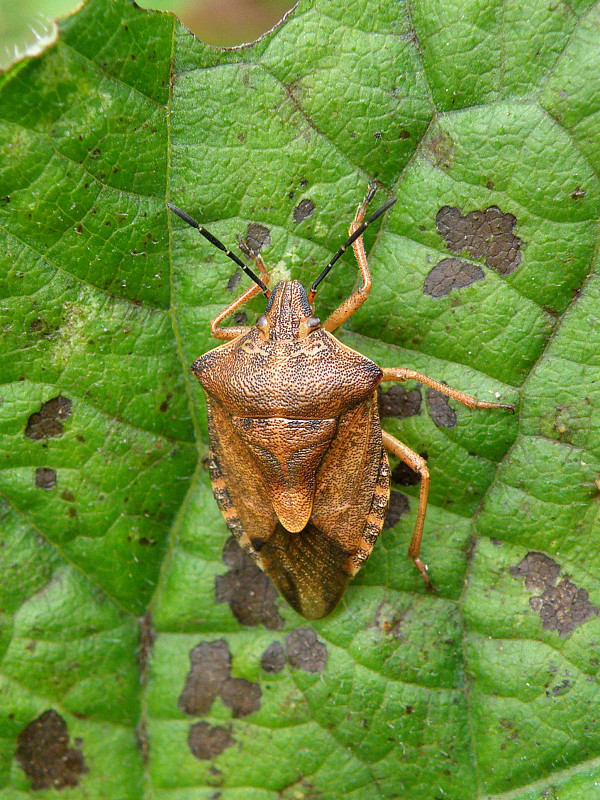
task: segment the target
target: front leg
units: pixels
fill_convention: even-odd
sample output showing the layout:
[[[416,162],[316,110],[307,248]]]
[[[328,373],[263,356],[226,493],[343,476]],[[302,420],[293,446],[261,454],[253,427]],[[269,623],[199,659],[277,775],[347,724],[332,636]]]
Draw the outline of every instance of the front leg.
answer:
[[[259,285],[253,285],[216,316],[211,322],[211,333],[213,338],[230,341],[252,329],[248,326],[239,326],[221,327],[222,321],[254,296],[259,293],[260,289]],[[266,286],[269,284],[270,278],[261,255],[252,252],[248,250],[245,254],[254,261],[260,272],[261,277]],[[266,294],[267,298],[271,294],[267,290]]]
[[[222,321],[237,309],[261,291],[260,285],[252,285],[239,297],[218,314],[211,322],[211,333],[214,338],[222,340],[230,341],[251,330],[251,326],[239,326],[221,327]]]
[[[480,401],[472,396],[450,387],[443,383],[434,380],[425,375],[414,370],[403,368],[390,368],[381,370],[383,373],[382,382],[391,381],[402,382],[408,380],[415,380],[433,388],[437,391],[453,398],[472,409],[492,409],[496,408],[514,411],[514,405],[508,404],[495,403],[488,401]]]
[[[417,518],[408,551],[408,556],[412,559],[423,578],[428,590],[432,590],[433,588],[427,572],[427,567],[421,560],[419,556],[426,511],[429,486],[429,471],[424,459],[401,442],[386,432],[382,430],[382,440],[384,447],[414,470],[419,473],[421,480]]]
[[[322,326],[325,331],[332,332],[336,329],[345,321],[367,300],[370,293],[372,283],[362,235],[351,244],[352,245],[360,272],[362,284],[326,319]],[[351,237],[363,222],[366,208],[375,191],[370,191],[362,204],[358,206],[355,218],[350,227],[349,233]]]

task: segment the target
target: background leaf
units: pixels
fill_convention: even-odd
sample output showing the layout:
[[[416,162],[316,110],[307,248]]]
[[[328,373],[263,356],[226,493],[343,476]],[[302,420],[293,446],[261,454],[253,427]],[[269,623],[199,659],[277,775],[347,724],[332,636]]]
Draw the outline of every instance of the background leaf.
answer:
[[[62,25],[59,41],[40,58],[16,65],[0,82],[0,212],[2,348],[0,512],[0,799],[52,796],[68,787],[71,797],[253,800],[305,798],[561,798],[598,798],[600,731],[596,718],[599,656],[598,483],[600,473],[597,238],[599,210],[599,5],[579,3],[478,4],[303,1],[284,25],[252,47],[219,51],[198,43],[170,16],[144,12],[123,1],[93,0]],[[416,512],[414,479],[393,461],[395,518],[333,616],[313,624],[296,616],[230,543],[209,487],[204,399],[187,366],[210,346],[209,320],[232,299],[232,265],[165,209],[175,201],[231,245],[255,222],[270,230],[264,256],[276,273],[310,281],[339,245],[369,180],[376,178],[400,200],[367,239],[374,280],[372,298],[349,322],[341,338],[385,366],[411,366],[468,392],[519,402],[517,415],[468,410],[419,390],[410,399],[388,391],[385,427],[430,460],[432,487],[423,551],[438,593],[430,596],[405,554]],[[347,258],[324,285],[317,304],[321,318],[351,291],[357,270]],[[251,323],[262,308],[259,300],[246,311]]]

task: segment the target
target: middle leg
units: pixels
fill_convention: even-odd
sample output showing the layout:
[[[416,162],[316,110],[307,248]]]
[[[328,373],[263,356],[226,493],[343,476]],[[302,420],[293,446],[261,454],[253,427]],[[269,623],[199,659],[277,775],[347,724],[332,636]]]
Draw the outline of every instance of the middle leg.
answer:
[[[514,411],[514,405],[510,404],[504,404],[487,401],[479,401],[474,397],[448,386],[414,370],[403,368],[384,368],[383,373],[382,382],[391,381],[402,382],[408,380],[415,380],[433,388],[437,391],[453,398],[472,409],[490,409],[499,408]]]

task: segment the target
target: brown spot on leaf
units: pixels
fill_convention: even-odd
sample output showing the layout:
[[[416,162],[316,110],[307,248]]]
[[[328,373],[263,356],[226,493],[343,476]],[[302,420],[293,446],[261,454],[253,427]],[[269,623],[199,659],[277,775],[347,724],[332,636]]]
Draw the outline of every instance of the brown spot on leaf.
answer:
[[[33,440],[39,440],[59,436],[63,434],[64,430],[62,422],[69,418],[72,412],[72,401],[66,397],[58,396],[48,401],[42,405],[39,412],[35,412],[29,417],[25,433],[27,437]]]
[[[231,709],[234,717],[243,717],[258,711],[260,707],[262,694],[259,684],[248,681],[244,679],[231,677],[226,680],[221,688],[221,698],[224,704]]]
[[[561,567],[557,562],[545,554],[537,551],[531,551],[525,557],[516,567],[511,568],[510,573],[513,577],[519,578],[524,577],[527,590],[534,591],[543,589],[554,584],[560,572]]]
[[[178,700],[178,706],[186,715],[199,715],[206,714],[210,709],[214,700],[220,693],[223,684],[230,675],[231,657],[228,645],[224,639],[211,642],[200,642],[190,653],[191,668],[187,676],[184,688]]]
[[[411,486],[419,484],[421,479],[419,473],[403,462],[401,462],[391,473],[392,480],[393,482],[403,486]],[[421,453],[420,456],[427,460],[428,454],[426,453]]]
[[[239,282],[241,278],[241,270],[238,270],[229,278],[226,287],[228,292],[232,293]]]
[[[482,211],[473,211],[463,216],[459,208],[444,206],[439,211],[436,217],[436,225],[449,250],[454,253],[466,252],[471,258],[484,261],[487,266],[502,275],[509,275],[517,269],[521,262],[522,240],[512,232],[518,220],[513,214],[503,212],[496,206],[492,206]]]
[[[260,709],[261,694],[260,685],[238,678],[231,678],[231,656],[227,642],[223,639],[211,642],[200,642],[190,653],[191,668],[187,676],[185,685],[178,701],[179,708],[188,715],[202,715],[209,711],[216,697],[220,696],[223,701],[232,711],[234,717],[246,716]]]
[[[598,615],[600,610],[589,602],[589,597],[586,589],[578,588],[566,575],[556,587],[548,587],[540,597],[531,597],[530,606],[540,615],[543,627],[550,630],[557,630],[560,636],[566,636],[589,619]]]
[[[560,572],[560,565],[543,553],[532,551],[515,567],[510,570],[512,577],[524,577],[527,589],[531,591],[542,591],[541,595],[531,597],[529,602],[532,609],[539,614],[544,628],[558,631],[559,635],[564,637],[593,617],[600,615],[600,609],[590,603],[588,593],[585,589],[579,588],[565,575],[558,585],[554,585]]]
[[[68,747],[68,732],[66,723],[56,711],[50,709],[27,725],[18,735],[16,757],[30,781],[32,790],[61,789],[78,785],[80,775],[88,771],[81,750]]]
[[[299,669],[311,673],[323,672],[326,667],[328,655],[326,645],[318,640],[316,634],[312,628],[300,628],[287,635],[286,640],[286,648],[288,661],[293,668]]]
[[[247,315],[245,311],[241,310],[242,311],[237,311],[233,313],[232,319],[235,324],[240,325],[246,325],[248,321]]]
[[[305,198],[299,202],[297,206],[293,210],[293,217],[295,222],[299,223],[313,214],[316,208],[315,204],[311,199]]]
[[[35,474],[35,484],[37,488],[48,490],[55,488],[57,484],[57,477],[56,472],[54,469],[46,467],[37,467]]]
[[[247,257],[256,257],[264,247],[268,247],[271,243],[270,230],[266,227],[257,223],[251,223],[248,226],[245,238],[238,243],[241,250]]]
[[[425,139],[423,143],[423,155],[435,166],[444,169],[450,169],[454,161],[454,153],[455,145],[454,141],[450,135],[439,127],[433,134]]]
[[[573,683],[567,679],[563,679],[560,683],[556,684],[546,691],[546,696],[561,696],[567,693],[572,688]]]
[[[281,643],[274,640],[264,652],[261,658],[261,666],[264,672],[271,673],[277,673],[282,671],[285,665],[286,659],[284,649]]]
[[[235,617],[242,625],[253,627],[261,624],[272,630],[282,629],[284,621],[277,611],[277,591],[269,579],[240,548],[234,538],[230,537],[225,544],[222,556],[224,563],[231,568],[225,575],[215,577],[215,595],[217,602],[228,602]]]
[[[188,745],[193,755],[200,760],[210,760],[218,756],[227,748],[234,744],[234,740],[230,735],[229,731],[224,726],[211,726],[205,722],[199,722],[191,726],[188,738]]]
[[[390,493],[390,501],[386,516],[383,525],[383,530],[386,530],[394,526],[404,514],[408,513],[409,507],[408,498],[402,492],[392,489]]]
[[[426,392],[426,400],[429,412],[434,424],[439,427],[453,428],[457,422],[457,416],[455,411],[450,407],[447,396],[436,390],[429,387]]]
[[[420,411],[422,399],[420,389],[416,388],[408,391],[403,387],[398,385],[394,385],[384,392],[378,387],[378,393],[379,413],[381,417],[394,417],[405,418],[417,415]]]
[[[423,290],[425,294],[435,298],[444,296],[454,289],[462,289],[479,280],[483,280],[485,276],[483,270],[478,266],[458,258],[446,258],[439,262],[429,273],[425,278]]]
[[[173,393],[169,392],[167,394],[165,399],[161,404],[159,408],[160,412],[164,413],[168,410],[170,402],[173,396]]]

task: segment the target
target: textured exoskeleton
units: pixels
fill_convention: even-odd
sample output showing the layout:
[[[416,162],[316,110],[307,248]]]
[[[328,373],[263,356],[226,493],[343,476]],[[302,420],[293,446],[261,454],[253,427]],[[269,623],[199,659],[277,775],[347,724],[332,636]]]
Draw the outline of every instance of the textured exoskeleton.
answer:
[[[198,358],[191,368],[206,392],[210,441],[210,473],[214,494],[228,526],[245,552],[267,573],[293,608],[305,617],[316,620],[332,612],[350,580],[368,558],[381,531],[389,502],[390,474],[386,448],[420,474],[421,484],[418,513],[409,553],[429,587],[427,569],[419,557],[429,481],[426,463],[420,456],[382,430],[378,414],[377,387],[383,381],[419,380],[473,408],[493,408],[498,404],[480,401],[409,369],[383,369],[364,356],[339,342],[331,333],[368,298],[371,281],[362,239],[364,228],[394,203],[390,201],[363,223],[366,206],[374,193],[372,189],[358,210],[347,240],[307,293],[298,281],[283,281],[268,291],[268,275],[260,257],[253,256],[263,278],[258,278],[247,266],[186,214],[171,205],[171,209],[239,264],[256,283],[214,319],[211,327],[214,337],[230,341]],[[353,245],[363,284],[322,323],[313,314],[316,287],[348,246]],[[254,327],[219,327],[222,320],[262,289],[269,299],[265,311]]]
[[[210,468],[215,496],[228,525],[245,551],[265,570],[292,606],[307,618],[319,618],[332,611],[350,579],[367,558],[381,530],[389,498],[389,466],[382,444],[376,392],[383,371],[372,361],[341,344],[335,337],[320,328],[300,339],[300,323],[313,315],[305,291],[298,281],[280,282],[271,293],[262,331],[257,328],[197,359],[192,368],[207,394],[211,449]]]

